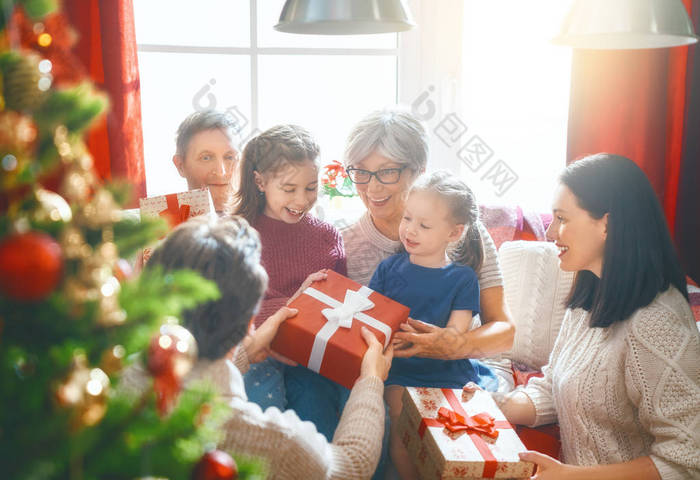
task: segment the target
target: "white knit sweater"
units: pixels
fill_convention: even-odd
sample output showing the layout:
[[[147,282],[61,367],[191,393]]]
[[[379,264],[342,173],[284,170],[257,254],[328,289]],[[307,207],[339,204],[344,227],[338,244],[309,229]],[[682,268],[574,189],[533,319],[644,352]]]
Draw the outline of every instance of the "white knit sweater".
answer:
[[[248,370],[249,366],[245,348],[241,346],[235,350],[234,358],[223,358],[213,362],[200,359],[186,378],[185,382],[207,380],[231,407],[231,415],[223,428],[225,437],[219,447],[224,450],[259,457],[268,464],[268,479],[291,480],[299,479],[310,480],[354,480],[369,479],[375,470],[380,456],[384,425],[383,383],[380,378],[373,376],[357,381],[352,390],[331,443],[319,433],[311,422],[303,421],[291,410],[283,412],[272,406],[263,412],[258,405],[247,401],[242,374]],[[121,388],[139,393],[150,386],[150,377],[138,362],[127,368],[122,377]]]
[[[561,430],[563,460],[569,464],[586,465],[618,463],[649,455],[664,480],[700,478],[700,336],[687,301],[675,288],[670,288],[647,306],[638,310],[627,320],[606,328],[589,328],[589,313],[579,309],[567,311],[543,378],[532,379],[523,390],[533,401],[537,413],[535,426],[558,420]]]

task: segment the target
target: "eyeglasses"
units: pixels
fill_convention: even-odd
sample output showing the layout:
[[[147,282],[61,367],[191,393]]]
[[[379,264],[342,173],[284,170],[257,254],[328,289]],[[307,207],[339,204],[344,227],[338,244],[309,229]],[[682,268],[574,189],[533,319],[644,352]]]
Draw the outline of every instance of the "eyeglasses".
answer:
[[[345,170],[347,172],[351,181],[356,184],[367,184],[371,181],[371,177],[374,175],[378,182],[385,184],[394,184],[399,182],[402,171],[409,166],[405,165],[401,167],[382,169],[376,171],[372,171],[350,167]]]

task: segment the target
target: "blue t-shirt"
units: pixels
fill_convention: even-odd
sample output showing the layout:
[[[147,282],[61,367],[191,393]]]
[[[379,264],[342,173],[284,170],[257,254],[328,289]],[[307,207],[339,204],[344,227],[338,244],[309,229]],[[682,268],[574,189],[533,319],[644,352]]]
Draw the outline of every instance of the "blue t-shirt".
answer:
[[[439,268],[430,268],[412,264],[406,252],[391,256],[379,264],[369,284],[370,288],[410,308],[410,317],[443,328],[447,325],[452,310],[471,310],[473,315],[479,314],[479,292],[478,277],[471,267],[455,263]],[[460,388],[469,381],[481,383],[479,374],[481,367],[478,363],[469,359],[447,360],[414,357],[410,358],[394,358],[386,384],[446,388]]]

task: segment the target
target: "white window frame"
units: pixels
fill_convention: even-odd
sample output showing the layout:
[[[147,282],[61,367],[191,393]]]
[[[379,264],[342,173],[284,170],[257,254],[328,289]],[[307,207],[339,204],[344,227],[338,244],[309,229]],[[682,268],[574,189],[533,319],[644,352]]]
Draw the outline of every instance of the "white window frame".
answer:
[[[358,55],[367,56],[396,56],[397,70],[396,74],[397,84],[395,89],[396,95],[393,101],[398,103],[400,90],[401,68],[401,49],[399,43],[398,34],[395,48],[370,49],[366,48],[330,48],[296,47],[292,48],[280,47],[258,47],[257,29],[257,12],[258,0],[249,0],[250,6],[250,47],[228,47],[172,45],[137,43],[137,52],[160,53],[218,54],[231,55],[248,55],[250,60],[251,97],[250,125],[252,133],[260,130],[259,119],[258,60],[260,56],[269,55],[315,55],[354,56]]]

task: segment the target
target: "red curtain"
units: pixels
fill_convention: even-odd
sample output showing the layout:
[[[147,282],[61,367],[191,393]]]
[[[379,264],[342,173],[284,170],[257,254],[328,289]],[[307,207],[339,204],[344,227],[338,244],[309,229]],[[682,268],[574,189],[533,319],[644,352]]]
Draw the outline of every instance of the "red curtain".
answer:
[[[97,172],[104,179],[125,180],[132,185],[132,198],[127,207],[136,206],[137,199],[146,196],[145,169],[144,165],[139,76],[132,0],[69,0],[64,3],[64,10],[71,24],[78,34],[79,38],[74,51],[88,71],[91,78],[98,88],[108,94],[110,99],[110,109],[106,116],[91,130],[87,139],[88,146],[94,158]]]
[[[689,247],[700,248],[700,233],[697,222],[700,205],[697,194],[698,164],[697,150],[688,149],[687,140],[698,136],[698,118],[690,119],[693,97],[697,103],[700,92],[699,76],[693,75],[694,59],[697,46],[666,49],[631,50],[574,50],[569,118],[567,164],[590,153],[607,152],[623,155],[633,160],[645,171],[661,201],[671,233],[677,245],[683,266],[687,273],[697,281],[700,277],[700,267],[697,254],[689,251]],[[696,15],[700,9],[700,0],[684,0],[687,9]],[[696,180],[693,188],[684,187],[690,177]]]

